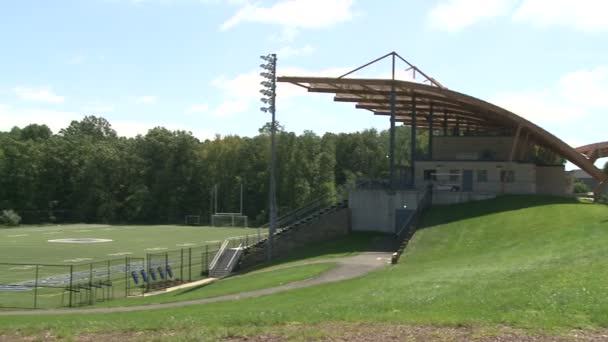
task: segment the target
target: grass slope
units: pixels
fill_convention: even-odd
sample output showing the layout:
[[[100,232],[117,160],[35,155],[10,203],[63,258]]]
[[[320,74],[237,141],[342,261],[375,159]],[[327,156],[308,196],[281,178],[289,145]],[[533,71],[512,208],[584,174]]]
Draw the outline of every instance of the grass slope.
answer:
[[[295,266],[278,269],[263,270],[255,272],[220,280],[214,283],[207,285],[148,297],[109,301],[104,303],[98,304],[94,307],[115,307],[140,305],[184,301],[189,300],[215,297],[244,292],[274,287],[303,280],[312,278],[335,267],[336,263],[318,263],[314,264]]]
[[[357,279],[239,301],[173,309],[106,315],[64,315],[37,317],[4,317],[0,322],[0,330],[24,329],[28,331],[50,330],[65,334],[93,331],[122,331],[166,329],[185,336],[202,333],[211,337],[243,333],[265,327],[270,329],[295,323],[318,324],[329,321],[342,322],[398,323],[430,325],[502,325],[556,331],[563,329],[608,327],[608,269],[606,265],[608,254],[608,206],[574,203],[562,199],[520,196],[505,196],[494,200],[430,209],[423,218],[423,229],[416,234],[399,264]]]

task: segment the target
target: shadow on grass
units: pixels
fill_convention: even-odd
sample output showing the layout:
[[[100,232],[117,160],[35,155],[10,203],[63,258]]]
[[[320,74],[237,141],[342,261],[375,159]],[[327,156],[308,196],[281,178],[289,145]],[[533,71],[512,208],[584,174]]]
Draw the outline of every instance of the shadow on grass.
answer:
[[[204,284],[193,287],[186,289],[174,294],[175,297],[179,297],[201,289],[202,288],[212,284],[212,283],[208,284]]]
[[[523,209],[533,207],[558,204],[583,204],[575,198],[552,196],[522,195],[504,195],[493,199],[450,205],[444,205],[432,207],[423,214],[419,229],[423,229],[433,226],[496,213]]]
[[[394,247],[391,243],[396,241],[393,235],[388,235],[377,233],[354,232],[349,235],[321,242],[308,244],[297,248],[293,250],[289,254],[271,262],[267,262],[260,264],[253,268],[248,268],[243,272],[249,272],[272,266],[298,261],[304,259],[329,259],[337,257],[344,257],[364,252],[394,251]]]

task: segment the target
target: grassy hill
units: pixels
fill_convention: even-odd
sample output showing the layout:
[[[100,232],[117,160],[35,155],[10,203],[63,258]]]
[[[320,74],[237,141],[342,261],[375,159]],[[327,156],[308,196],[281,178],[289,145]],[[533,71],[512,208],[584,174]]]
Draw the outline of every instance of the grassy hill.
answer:
[[[357,279],[245,300],[193,307],[121,314],[38,317],[4,317],[0,322],[0,330],[25,329],[29,331],[45,329],[73,332],[103,330],[127,331],[163,328],[183,334],[239,334],[254,330],[275,329],[296,324],[311,326],[333,322],[340,324],[358,323],[469,326],[507,326],[536,329],[552,332],[575,328],[608,328],[608,205],[584,204],[560,198],[521,196],[506,196],[497,199],[458,205],[432,208],[423,217],[421,230],[417,232],[398,264]]]

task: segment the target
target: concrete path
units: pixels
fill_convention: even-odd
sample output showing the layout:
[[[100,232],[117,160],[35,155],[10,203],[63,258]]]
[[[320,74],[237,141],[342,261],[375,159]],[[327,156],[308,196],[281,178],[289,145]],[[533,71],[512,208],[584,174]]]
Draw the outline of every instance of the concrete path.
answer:
[[[124,307],[77,309],[24,310],[16,311],[0,311],[0,316],[21,315],[43,315],[78,314],[114,313],[173,308],[235,300],[256,297],[322,284],[335,282],[349,279],[361,276],[374,270],[382,267],[390,263],[391,253],[387,252],[363,252],[355,256],[333,259],[318,260],[310,263],[329,262],[337,262],[338,266],[314,278],[270,288],[210,298],[177,302]]]

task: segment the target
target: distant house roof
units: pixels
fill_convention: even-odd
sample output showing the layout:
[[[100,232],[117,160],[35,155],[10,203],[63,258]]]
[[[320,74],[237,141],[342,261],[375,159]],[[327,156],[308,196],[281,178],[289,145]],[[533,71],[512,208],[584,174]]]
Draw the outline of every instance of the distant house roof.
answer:
[[[593,179],[593,177],[583,170],[579,169],[577,169],[569,171],[569,174],[573,177],[577,179]]]

